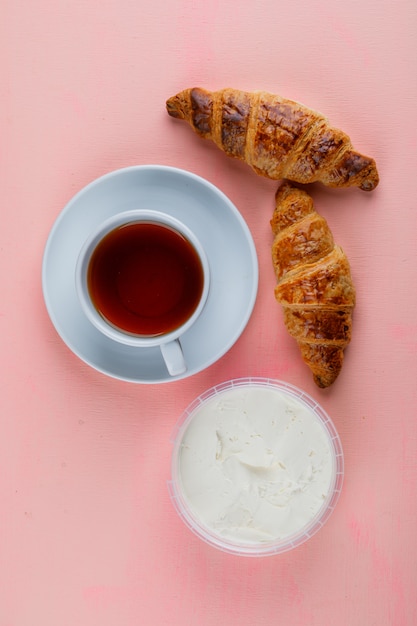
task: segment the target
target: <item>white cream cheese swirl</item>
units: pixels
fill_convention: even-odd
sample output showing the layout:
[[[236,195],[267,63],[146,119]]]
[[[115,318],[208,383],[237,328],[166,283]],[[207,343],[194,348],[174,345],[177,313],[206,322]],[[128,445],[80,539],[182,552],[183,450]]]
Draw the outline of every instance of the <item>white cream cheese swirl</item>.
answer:
[[[331,444],[328,432],[312,410],[303,403],[272,387],[256,386],[230,388],[212,397],[198,408],[183,436],[179,459],[179,481],[185,498],[196,519],[203,525],[226,540],[250,544],[281,540],[302,530],[317,514],[322,507],[332,485],[334,469]]]

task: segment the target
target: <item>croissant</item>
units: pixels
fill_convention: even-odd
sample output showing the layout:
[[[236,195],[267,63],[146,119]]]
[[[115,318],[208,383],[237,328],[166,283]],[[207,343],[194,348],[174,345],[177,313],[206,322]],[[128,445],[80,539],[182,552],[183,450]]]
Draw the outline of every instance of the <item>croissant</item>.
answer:
[[[353,150],[349,137],[341,131],[330,126],[326,118],[321,114],[293,101],[261,91],[251,93],[229,88],[213,92],[198,88],[187,89],[168,99],[166,105],[169,115],[187,121],[198,135],[211,140],[229,156],[245,161],[258,174],[271,179],[286,179],[304,184],[318,181],[330,187],[347,187],[356,186],[366,191],[374,190],[379,180],[374,160]]]
[[[333,236],[325,219],[315,211],[312,198],[304,191],[284,182],[276,192],[276,206],[270,223],[274,236],[272,247],[272,259],[277,281],[275,292],[276,299],[283,307],[285,325],[289,333],[297,340],[303,360],[311,369],[315,383],[322,388],[330,386],[336,379],[342,368],[345,348],[351,340],[352,314],[355,304],[355,290],[352,282],[349,263],[342,249],[334,243]]]

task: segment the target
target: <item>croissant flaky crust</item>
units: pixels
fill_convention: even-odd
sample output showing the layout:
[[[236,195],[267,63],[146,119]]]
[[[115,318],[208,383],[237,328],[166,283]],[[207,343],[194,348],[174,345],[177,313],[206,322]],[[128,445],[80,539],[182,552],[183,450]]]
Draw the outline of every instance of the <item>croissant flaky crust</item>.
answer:
[[[348,260],[342,249],[334,243],[333,236],[325,219],[315,211],[312,199],[307,193],[285,182],[279,188],[276,194],[276,206],[271,221],[274,238],[272,246],[272,259],[277,281],[275,297],[283,307],[285,324],[289,332],[298,342],[303,360],[310,367],[316,384],[322,388],[330,386],[336,379],[342,368],[345,348],[351,340],[352,314],[355,304],[355,291],[352,281]]]
[[[262,91],[246,92],[230,88],[212,92],[199,88],[187,89],[168,99],[166,104],[169,115],[175,118],[186,120],[198,135],[211,140],[229,156],[245,161],[258,174],[271,179],[286,179],[304,184],[318,181],[330,187],[348,187],[355,186],[367,191],[373,190],[379,182],[378,174],[374,160],[353,150],[349,137],[341,131],[330,126],[325,116],[296,102]]]

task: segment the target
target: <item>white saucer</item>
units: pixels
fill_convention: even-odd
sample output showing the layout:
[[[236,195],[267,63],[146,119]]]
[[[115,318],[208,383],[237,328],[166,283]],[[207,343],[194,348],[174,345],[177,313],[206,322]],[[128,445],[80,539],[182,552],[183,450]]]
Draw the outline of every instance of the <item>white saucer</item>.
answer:
[[[156,383],[167,382],[190,376],[212,365],[231,348],[246,327],[255,303],[258,285],[258,265],[256,251],[250,231],[239,211],[223,193],[213,185],[195,174],[175,168],[155,165],[129,167],[112,172],[92,182],[73,197],[58,217],[49,235],[44,254],[42,272],[43,293],[49,315],[60,337],[79,358],[100,372],[121,380],[139,383]],[[159,210],[175,216],[191,228],[204,246],[209,260],[211,277],[210,291],[204,311],[192,328],[183,335],[181,342],[188,366],[187,372],[173,378],[168,373],[159,348],[135,348],[118,344],[102,335],[83,314],[75,289],[75,266],[78,254],[89,232],[101,222],[116,213],[137,208]]]

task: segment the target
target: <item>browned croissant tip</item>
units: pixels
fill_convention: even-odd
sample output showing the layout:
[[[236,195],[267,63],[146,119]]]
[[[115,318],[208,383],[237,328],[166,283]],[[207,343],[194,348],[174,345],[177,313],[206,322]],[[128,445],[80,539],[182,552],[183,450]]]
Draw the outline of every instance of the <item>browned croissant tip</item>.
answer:
[[[334,171],[329,173],[326,182],[331,186],[350,186],[354,185],[365,191],[372,191],[378,185],[379,179],[375,161],[371,158],[361,154],[353,150],[347,150],[343,155]],[[341,184],[341,181],[345,181],[345,184]]]
[[[369,159],[370,163],[367,169],[363,171],[362,175],[363,177],[362,181],[359,185],[359,188],[364,191],[370,191],[374,190],[377,186],[379,182],[379,177],[375,162],[373,159]]]
[[[332,373],[331,373],[330,377],[328,374],[324,375],[318,375],[314,374],[313,379],[315,383],[319,388],[323,389],[327,388],[333,384],[337,378],[340,372],[340,370],[338,372]]]
[[[185,115],[180,98],[176,96],[173,96],[166,101],[166,107],[168,114],[172,117],[179,119],[185,119]]]
[[[328,371],[317,373],[313,373],[313,380],[317,387],[321,389],[326,389],[334,383],[338,377],[341,371],[341,367],[336,371],[332,371],[326,372]]]

